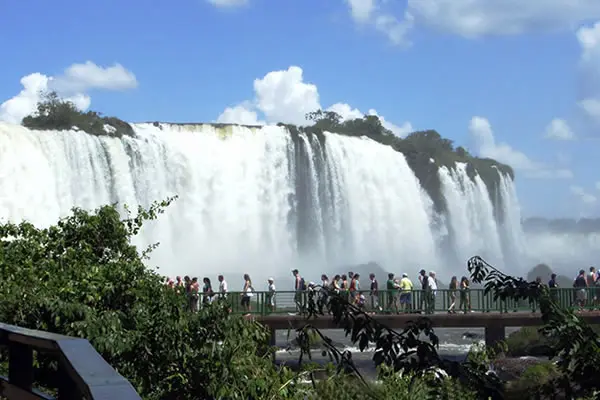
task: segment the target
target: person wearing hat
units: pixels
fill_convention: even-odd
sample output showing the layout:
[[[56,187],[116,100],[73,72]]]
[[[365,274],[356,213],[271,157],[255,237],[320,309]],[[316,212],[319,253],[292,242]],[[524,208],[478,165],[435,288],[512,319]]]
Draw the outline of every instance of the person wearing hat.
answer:
[[[408,312],[412,309],[412,296],[413,284],[409,277],[407,273],[403,273],[402,278],[400,282],[400,307],[401,311]]]
[[[268,288],[266,302],[267,306],[267,310],[271,313],[275,311],[275,300],[276,288],[274,284],[274,279],[271,277],[267,279],[268,284]]]

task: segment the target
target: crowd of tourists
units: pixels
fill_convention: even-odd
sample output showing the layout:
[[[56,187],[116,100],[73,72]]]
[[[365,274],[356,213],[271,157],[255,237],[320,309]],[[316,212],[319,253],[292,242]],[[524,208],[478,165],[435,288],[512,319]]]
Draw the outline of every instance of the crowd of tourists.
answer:
[[[469,279],[465,276],[458,278],[453,276],[447,288],[442,288],[434,271],[426,272],[423,268],[416,277],[415,284],[406,272],[397,278],[394,273],[389,273],[384,287],[380,287],[378,280],[374,273],[369,273],[367,286],[363,288],[360,273],[335,274],[332,278],[325,274],[321,275],[319,284],[312,281],[307,282],[296,268],[292,272],[294,297],[292,306],[298,311],[306,305],[306,293],[317,290],[325,290],[325,295],[331,291],[348,296],[348,301],[358,307],[374,312],[419,312],[430,314],[434,312],[437,299],[441,289],[448,298],[443,302],[447,307],[447,313],[466,312],[471,311],[470,286]],[[236,293],[240,299],[231,298],[228,284],[223,275],[217,276],[218,286],[214,289],[210,278],[204,277],[201,284],[197,278],[183,277],[178,276],[174,279],[166,278],[166,285],[186,294],[189,300],[189,310],[198,311],[200,307],[207,305],[220,298],[239,304],[243,312],[252,312],[252,298],[259,292],[255,288],[249,275],[244,273],[242,290]],[[600,272],[594,267],[590,267],[588,272],[582,269],[573,280],[573,297],[571,301],[578,307],[600,306]],[[268,311],[274,311],[277,306],[277,293],[274,278],[267,278],[264,303]],[[558,289],[557,275],[553,273],[546,285],[551,289]],[[542,284],[542,277],[537,277],[536,281]]]
[[[381,288],[374,273],[369,274],[368,288],[362,289],[360,273],[335,274],[332,279],[327,274],[322,274],[319,285],[312,281],[307,282],[296,268],[292,272],[293,277],[294,303],[297,311],[305,306],[306,293],[317,290],[331,291],[348,296],[349,302],[361,308],[369,309],[374,312],[421,312],[429,314],[434,312],[439,287],[435,272],[421,270],[417,277],[418,285],[417,287],[405,272],[399,279],[392,273],[388,274],[385,287]],[[229,292],[228,284],[223,275],[218,275],[218,288],[213,288],[210,278],[204,277],[201,285],[198,278],[182,277],[178,276],[174,279],[166,278],[166,285],[187,294],[190,310],[197,311],[201,305],[207,305],[219,298],[228,298]],[[448,289],[448,313],[455,313],[460,310],[466,313],[471,310],[468,278],[464,276],[459,280],[456,276],[452,276]],[[251,313],[252,299],[257,292],[249,275],[243,274],[243,287],[239,294],[239,301],[243,311]],[[273,278],[267,278],[265,304],[268,310],[275,311],[277,292]],[[415,296],[415,290],[421,290],[422,296]],[[229,301],[237,301],[230,298]]]

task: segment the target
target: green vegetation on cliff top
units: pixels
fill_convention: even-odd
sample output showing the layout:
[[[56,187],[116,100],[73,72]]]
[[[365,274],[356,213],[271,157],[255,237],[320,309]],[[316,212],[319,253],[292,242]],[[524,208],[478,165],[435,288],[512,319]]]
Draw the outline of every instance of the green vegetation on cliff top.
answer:
[[[294,125],[278,124],[287,127],[295,138],[299,132],[316,135],[321,140],[325,140],[323,133],[327,131],[349,136],[366,136],[382,144],[390,146],[397,151],[403,153],[422,186],[433,200],[438,211],[445,210],[444,196],[442,195],[438,172],[439,167],[444,166],[452,170],[458,162],[466,163],[468,175],[473,178],[477,173],[488,187],[492,199],[496,198],[499,179],[498,170],[514,179],[514,173],[511,167],[491,159],[472,156],[463,146],[455,147],[452,140],[444,138],[435,130],[413,132],[405,138],[400,138],[384,127],[378,116],[371,115],[344,121],[340,115],[330,111],[318,110],[307,114],[307,119],[314,124],[300,127]],[[74,127],[94,135],[104,135],[116,137],[134,134],[132,127],[126,122],[114,117],[103,117],[100,113],[92,111],[81,112],[72,102],[60,99],[54,91],[44,95],[35,113],[23,119],[22,124],[30,129],[47,130],[68,130]]]
[[[71,101],[67,101],[59,98],[55,91],[43,94],[42,99],[37,105],[36,111],[31,115],[25,117],[22,121],[22,125],[31,129],[44,130],[70,130],[75,128],[97,136],[103,136],[120,137],[124,135],[133,136],[134,132],[130,124],[115,117],[104,117],[100,113],[93,111],[82,112]]]
[[[307,119],[313,122],[313,126],[297,127],[293,125],[279,124],[286,127],[294,134],[301,133],[314,134],[324,141],[323,133],[327,131],[349,136],[366,136],[382,144],[390,146],[395,150],[402,153],[423,187],[431,197],[438,211],[445,211],[445,200],[441,191],[442,187],[438,173],[439,167],[443,166],[453,170],[457,163],[467,163],[467,172],[472,179],[477,173],[487,186],[492,199],[496,198],[500,178],[498,171],[514,179],[514,172],[511,167],[488,158],[481,158],[473,156],[462,146],[455,147],[452,140],[444,138],[435,130],[429,130],[413,132],[404,138],[400,138],[384,127],[380,119],[373,115],[367,115],[362,118],[344,121],[341,116],[334,112],[319,110],[307,114]]]

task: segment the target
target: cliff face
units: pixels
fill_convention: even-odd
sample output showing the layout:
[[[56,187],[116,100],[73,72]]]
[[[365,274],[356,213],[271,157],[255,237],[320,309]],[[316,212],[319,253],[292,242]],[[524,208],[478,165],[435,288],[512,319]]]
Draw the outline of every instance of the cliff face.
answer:
[[[310,135],[316,135],[322,143],[325,139],[323,133],[327,131],[348,136],[366,136],[381,144],[386,145],[403,154],[422,186],[432,199],[438,212],[446,212],[446,205],[441,190],[441,185],[438,172],[441,166],[453,171],[458,163],[466,163],[467,171],[472,180],[478,174],[488,188],[492,202],[496,205],[500,181],[500,174],[508,176],[514,180],[514,170],[509,166],[492,159],[472,156],[463,146],[455,147],[452,140],[444,138],[435,130],[428,130],[413,132],[404,138],[400,138],[384,127],[377,116],[366,116],[360,119],[342,121],[340,116],[332,112],[318,111],[307,116],[315,123],[311,126],[299,127],[292,125],[279,124],[286,126],[295,138],[300,132]]]
[[[333,112],[319,110],[307,114],[307,119],[313,124],[301,127],[292,125],[278,124],[287,128],[297,143],[299,133],[305,133],[311,141],[313,135],[317,137],[320,143],[324,144],[325,140],[324,132],[328,132],[357,137],[366,136],[381,144],[386,145],[403,154],[421,185],[433,201],[437,212],[444,212],[447,208],[442,194],[439,173],[440,167],[445,167],[452,171],[458,163],[465,163],[470,179],[478,174],[487,186],[492,202],[496,203],[500,181],[499,172],[514,178],[514,173],[510,166],[498,162],[494,160],[475,157],[470,154],[461,146],[455,147],[452,141],[443,137],[434,130],[417,131],[404,138],[400,138],[384,127],[378,116],[370,115],[351,120],[343,120],[341,116]],[[23,125],[31,129],[40,130],[61,130],[78,129],[97,136],[107,136],[118,137],[134,135],[134,130],[130,124],[115,117],[105,117],[95,111],[81,112],[71,103],[60,99],[55,93],[49,93],[42,102],[38,104],[37,111],[23,120]],[[181,126],[197,126],[203,124],[175,124]],[[217,128],[224,128],[225,124],[210,124]],[[161,123],[153,122],[154,127],[161,128]]]

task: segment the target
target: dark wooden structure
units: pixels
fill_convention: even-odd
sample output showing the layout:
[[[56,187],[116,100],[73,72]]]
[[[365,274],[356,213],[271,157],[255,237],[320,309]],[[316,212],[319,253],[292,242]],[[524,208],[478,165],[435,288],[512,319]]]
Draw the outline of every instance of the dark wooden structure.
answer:
[[[131,384],[111,367],[91,345],[87,340],[40,331],[32,330],[0,323],[0,346],[8,348],[9,360],[8,377],[0,377],[0,396],[10,400],[53,399],[53,397],[34,389],[34,351],[55,357],[58,362],[58,376],[56,384],[58,391],[58,399],[79,399],[97,400],[101,399],[122,400],[137,400],[141,399]]]
[[[408,321],[413,321],[422,316],[430,319],[435,328],[485,328],[485,344],[491,346],[505,339],[505,331],[507,327],[542,326],[541,313],[525,312],[515,312],[513,313],[478,313],[456,314],[440,313],[428,315],[410,314],[388,315],[383,314],[371,315],[372,318],[391,328],[402,329]],[[271,329],[271,335],[274,340],[276,330],[298,329],[308,323],[319,329],[340,329],[330,316],[321,316],[307,320],[305,316],[287,315],[251,316]],[[578,313],[579,317],[591,324],[600,324],[600,311],[583,311]]]

